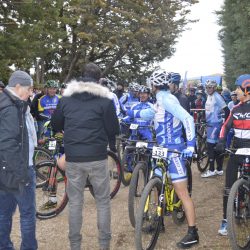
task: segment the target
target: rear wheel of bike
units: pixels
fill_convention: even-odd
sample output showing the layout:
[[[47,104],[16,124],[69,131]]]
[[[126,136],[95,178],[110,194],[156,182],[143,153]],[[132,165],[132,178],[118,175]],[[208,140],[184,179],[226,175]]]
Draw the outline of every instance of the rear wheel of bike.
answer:
[[[123,155],[122,162],[121,160],[122,170],[121,175],[122,179],[121,180],[124,186],[128,186],[129,185],[131,180],[134,167],[133,165],[134,163],[134,159],[133,161],[134,155],[133,150],[129,149],[129,150],[125,148]]]
[[[250,249],[250,201],[249,197],[250,193],[249,186],[249,182],[244,179],[238,179],[234,184],[231,189],[228,200],[227,209],[228,232],[228,236],[232,247],[232,249]]]
[[[199,140],[197,138],[197,156],[198,154],[197,161],[197,165],[198,169],[200,172],[204,172],[208,167],[209,165],[209,161],[207,149],[207,145],[206,138],[202,138],[198,136]]]
[[[161,192],[162,183],[159,178],[152,178],[147,184],[144,189],[140,202],[138,211],[136,217],[135,233],[136,249],[139,250],[143,250],[154,249],[160,232],[163,226],[163,211],[159,207],[159,196]]]
[[[174,191],[173,204],[178,204],[178,205],[174,207],[174,209],[172,213],[172,218],[174,222],[176,225],[180,225],[185,221],[186,217],[182,203],[178,197],[176,193]],[[186,164],[187,175],[187,179],[188,191],[191,197],[192,191],[192,178],[191,163],[188,161],[186,161],[185,166]]]
[[[147,181],[146,173],[148,172],[148,167],[146,163],[147,162],[139,162],[135,167],[135,168],[132,175],[131,181],[129,186],[128,205],[129,218],[132,226],[135,227],[135,223],[136,213],[138,210],[139,204],[141,197],[143,191]]]
[[[42,219],[48,219],[57,216],[66,206],[68,202],[68,198],[66,192],[66,186],[67,180],[64,171],[57,167],[54,161],[42,161],[35,166],[37,171],[38,172],[43,174],[43,178],[37,177],[36,194],[36,212],[37,218]],[[54,171],[57,171],[54,179],[53,175]],[[52,199],[56,199],[56,201]]]
[[[34,162],[35,165],[42,161],[49,160],[51,160],[53,158],[52,154],[49,150],[42,147],[35,147],[33,158]]]
[[[121,165],[119,160],[116,154],[113,152],[109,150],[108,151],[108,157],[107,162],[109,171],[110,181],[110,197],[112,200],[119,190],[121,183]],[[94,191],[92,186],[89,181],[86,186],[87,187],[88,187],[90,192],[94,198]]]

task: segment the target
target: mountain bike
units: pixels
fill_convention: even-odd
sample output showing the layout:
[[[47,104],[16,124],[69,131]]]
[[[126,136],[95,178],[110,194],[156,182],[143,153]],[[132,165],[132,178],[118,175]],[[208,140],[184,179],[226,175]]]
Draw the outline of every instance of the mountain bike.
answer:
[[[132,176],[133,170],[139,160],[140,162],[140,154],[138,150],[136,150],[135,144],[138,142],[147,142],[147,140],[141,138],[141,136],[139,133],[139,129],[147,128],[150,129],[150,130],[153,135],[153,127],[148,125],[147,125],[130,124],[129,130],[130,128],[131,133],[134,133],[130,137],[123,140],[123,151],[121,160],[122,172],[122,182],[124,186],[128,186],[130,183]],[[134,139],[129,139],[132,137]]]
[[[141,196],[143,190],[148,181],[150,172],[151,170],[151,165],[152,145],[157,142],[154,141],[150,142],[145,142],[137,141],[134,147],[135,153],[139,155],[139,161],[137,162],[133,171],[131,181],[129,186],[128,203],[128,208],[129,218],[132,226],[135,227],[135,221],[136,213],[138,209],[139,203]]]
[[[42,161],[37,164],[36,167],[37,172],[42,173],[37,176],[36,193],[37,218],[42,219],[47,219],[52,218],[56,216],[62,212],[66,206],[68,202],[68,198],[66,192],[67,179],[65,175],[65,171],[59,168],[55,160],[50,160],[48,161]],[[120,173],[121,169],[120,162],[118,158],[114,152],[108,150],[108,164],[110,176],[110,189],[111,191],[110,196],[111,200],[117,193],[120,187],[121,181],[121,175]],[[56,197],[56,204],[54,207],[46,208],[45,210],[44,206],[52,197]],[[88,188],[93,196],[94,196],[93,188],[87,180],[86,188]]]
[[[152,167],[150,180],[146,185],[143,191],[140,202],[138,211],[136,217],[135,235],[136,249],[154,249],[158,239],[160,232],[165,230],[164,223],[164,216],[171,215],[174,222],[178,225],[183,223],[186,218],[182,203],[179,199],[176,193],[168,173],[168,167],[170,159],[168,156],[168,152],[175,153],[173,157],[178,157],[181,152],[160,147],[153,147],[152,153],[152,157],[155,158],[155,163]],[[187,164],[188,190],[191,196],[192,184],[192,177],[190,163]]]
[[[233,185],[230,191],[227,207],[228,236],[233,250],[244,249],[250,249],[250,148],[241,148],[236,150],[236,153],[234,154],[246,156],[243,162],[238,168],[238,179]]]
[[[197,163],[198,170],[201,172],[203,172],[208,168],[209,164],[208,154],[207,147],[207,143],[206,128],[207,124],[203,122],[195,124],[196,138],[195,153],[194,151],[193,161]]]

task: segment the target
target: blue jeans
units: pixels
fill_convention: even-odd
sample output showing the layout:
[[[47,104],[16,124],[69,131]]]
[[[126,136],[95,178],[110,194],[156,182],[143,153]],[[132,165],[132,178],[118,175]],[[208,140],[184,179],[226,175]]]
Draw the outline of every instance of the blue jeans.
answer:
[[[10,235],[12,227],[12,217],[15,211],[18,204],[20,214],[20,218],[21,238],[22,239],[20,249],[23,250],[34,250],[38,248],[36,237],[36,216],[35,195],[36,181],[34,168],[30,166],[29,169],[29,174],[32,180],[29,185],[24,187],[23,192],[19,193],[0,192],[0,250],[13,250],[15,249],[12,242],[11,243]]]

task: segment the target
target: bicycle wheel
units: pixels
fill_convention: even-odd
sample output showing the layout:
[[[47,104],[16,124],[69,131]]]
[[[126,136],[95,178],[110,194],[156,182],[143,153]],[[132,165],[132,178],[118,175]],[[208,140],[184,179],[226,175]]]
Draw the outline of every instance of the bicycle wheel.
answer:
[[[232,249],[250,249],[250,202],[249,197],[250,193],[249,186],[249,182],[244,179],[238,179],[234,184],[231,189],[229,196],[227,207],[228,234],[229,239],[232,247]]]
[[[37,211],[36,212],[37,218],[42,219],[47,219],[52,218],[56,216],[61,213],[66,206],[68,202],[68,198],[66,192],[66,186],[67,180],[64,172],[56,166],[54,161],[41,161],[36,166],[37,171],[41,173],[47,173],[46,178],[43,182],[36,186],[36,207]],[[56,198],[56,202],[52,201],[51,197]],[[57,171],[55,175],[57,176],[53,175],[53,171]]]
[[[111,200],[117,193],[120,187],[121,181],[121,165],[119,160],[115,153],[111,151],[108,151],[108,165],[110,176],[110,196]]]
[[[143,190],[146,184],[147,180],[146,174],[148,170],[146,162],[139,162],[135,167],[135,168],[132,175],[131,181],[129,186],[128,205],[129,218],[132,226],[135,227],[135,221],[136,213],[138,210],[139,204]]]
[[[134,156],[133,150],[129,149],[129,150],[125,148],[123,155],[123,157],[121,163],[122,167],[121,176],[121,180],[124,186],[128,186],[130,183],[132,177],[132,173],[134,168],[133,164],[134,164],[133,160]]]
[[[173,221],[176,225],[180,225],[185,221],[186,217],[182,203],[179,199],[175,191],[174,193],[173,200],[173,204],[176,204],[172,213],[172,217]],[[186,161],[187,178],[188,191],[191,197],[192,191],[192,178],[191,163],[188,161]]]
[[[147,184],[144,189],[140,202],[139,207],[136,218],[135,233],[135,237],[136,249],[141,250],[149,250],[154,249],[160,232],[162,228],[163,224],[163,211],[159,209],[159,196],[161,192],[162,183],[159,178],[152,178]]]
[[[49,160],[51,160],[53,157],[52,153],[49,150],[42,147],[35,147],[34,152],[33,158],[34,162],[35,165],[42,161]]]
[[[119,160],[115,153],[111,151],[108,151],[108,158],[107,163],[108,161],[108,166],[110,177],[110,197],[112,200],[119,190],[121,182],[121,165]],[[89,188],[89,190],[92,196],[94,197],[94,191],[92,186],[89,181],[88,181],[86,185],[87,188]]]
[[[197,155],[198,153],[197,164],[198,170],[201,172],[203,172],[208,168],[209,164],[208,154],[207,149],[207,145],[206,138],[201,138],[203,137],[198,136],[197,141]]]

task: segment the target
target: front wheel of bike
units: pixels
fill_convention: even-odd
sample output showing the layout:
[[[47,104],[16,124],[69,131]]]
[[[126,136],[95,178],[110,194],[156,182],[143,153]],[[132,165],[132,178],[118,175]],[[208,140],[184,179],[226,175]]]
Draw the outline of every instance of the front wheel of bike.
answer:
[[[66,192],[66,186],[67,180],[64,171],[57,167],[54,161],[43,161],[38,163],[35,167],[37,172],[42,173],[42,180],[41,176],[37,176],[36,195],[36,214],[37,218],[42,219],[47,219],[52,218],[56,216],[63,211],[66,206],[68,202],[68,198]],[[53,172],[56,171],[56,175],[53,178]]]
[[[197,143],[197,156],[198,154],[197,161],[197,165],[198,169],[201,173],[205,171],[208,168],[209,164],[209,160],[208,156],[207,145],[206,138],[199,139]]]
[[[161,193],[162,181],[158,178],[153,178],[148,182],[143,191],[138,210],[136,218],[135,233],[135,242],[137,250],[149,250],[154,249],[160,232],[163,228],[163,215],[164,211],[160,206],[159,197]]]
[[[238,179],[234,184],[231,189],[228,200],[227,209],[228,232],[228,236],[232,247],[232,249],[236,250],[241,249],[250,249],[250,201],[249,197],[250,193],[249,187],[250,188],[248,180],[243,179]]]
[[[129,218],[132,226],[135,227],[135,223],[136,213],[138,210],[139,204],[141,197],[143,191],[147,181],[146,174],[148,170],[147,167],[148,169],[146,162],[139,162],[135,167],[135,168],[132,175],[131,181],[129,186],[128,205]]]
[[[134,155],[133,150],[129,149],[129,150],[125,148],[123,155],[123,157],[121,163],[122,167],[121,176],[121,181],[125,187],[129,185],[131,180],[134,167],[133,165],[134,163]]]

